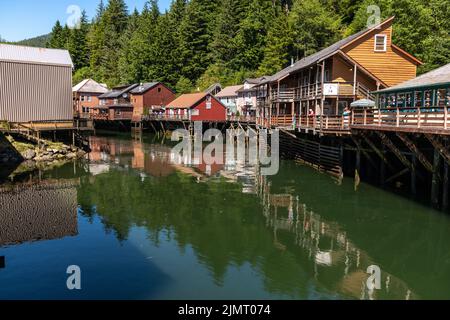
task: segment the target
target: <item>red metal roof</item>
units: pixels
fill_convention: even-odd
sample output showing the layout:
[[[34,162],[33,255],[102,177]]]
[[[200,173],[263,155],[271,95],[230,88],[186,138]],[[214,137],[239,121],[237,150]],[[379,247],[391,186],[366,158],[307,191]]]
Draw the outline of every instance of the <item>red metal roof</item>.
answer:
[[[201,93],[185,94],[184,94],[179,97],[167,105],[167,108],[172,109],[189,109],[196,105],[196,104],[208,95],[210,95],[208,93],[200,92]]]

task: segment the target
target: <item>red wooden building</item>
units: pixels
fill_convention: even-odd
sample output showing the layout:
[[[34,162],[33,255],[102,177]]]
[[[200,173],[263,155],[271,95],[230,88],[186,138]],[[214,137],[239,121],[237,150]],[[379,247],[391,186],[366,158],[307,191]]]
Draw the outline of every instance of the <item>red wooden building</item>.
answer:
[[[166,108],[166,115],[168,118],[194,121],[210,121],[225,122],[227,119],[227,109],[220,101],[210,94],[206,93],[195,93],[193,94],[185,94],[176,99],[168,104]]]
[[[155,114],[160,114],[162,110],[169,102],[173,101],[176,97],[175,93],[169,87],[164,84],[160,82],[152,82],[150,83],[145,83],[141,84],[132,90],[130,92],[130,99],[133,106],[133,121],[137,122],[141,121],[143,116]]]

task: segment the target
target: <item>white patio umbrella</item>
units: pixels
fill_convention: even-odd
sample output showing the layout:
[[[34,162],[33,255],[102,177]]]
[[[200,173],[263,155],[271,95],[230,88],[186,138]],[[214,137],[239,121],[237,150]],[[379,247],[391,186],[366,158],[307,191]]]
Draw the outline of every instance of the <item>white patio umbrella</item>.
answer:
[[[371,108],[375,107],[376,103],[374,101],[367,99],[360,99],[362,100],[358,100],[352,103],[351,102],[351,107],[354,108]]]

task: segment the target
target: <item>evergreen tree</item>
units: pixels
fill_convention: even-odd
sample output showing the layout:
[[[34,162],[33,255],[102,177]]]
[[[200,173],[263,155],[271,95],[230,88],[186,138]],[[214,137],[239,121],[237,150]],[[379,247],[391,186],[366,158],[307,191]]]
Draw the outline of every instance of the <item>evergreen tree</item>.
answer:
[[[192,92],[193,90],[193,84],[191,80],[182,76],[179,80],[176,85],[176,91],[179,95]]]
[[[288,12],[283,12],[277,15],[279,16],[274,21],[268,32],[266,46],[264,50],[264,58],[259,69],[259,75],[270,75],[275,73],[284,68],[288,63],[291,58],[290,54],[292,51],[292,40],[291,29],[288,22]]]
[[[274,0],[252,0],[252,1],[247,10],[245,19],[242,19],[238,33],[233,42],[234,47],[237,52],[235,57],[230,64],[234,70],[246,69],[244,70],[257,70],[264,56],[264,48],[265,48],[267,32],[276,16],[278,1]]]
[[[75,67],[74,79],[90,76],[111,86],[116,84],[159,80],[177,87],[178,92],[190,92],[195,85],[203,89],[217,81],[225,85],[241,83],[245,78],[274,73],[289,64],[291,58],[300,59],[326,47],[345,36],[366,28],[368,20],[375,12],[367,12],[370,5],[379,5],[382,19],[395,15],[393,42],[425,62],[418,72],[424,72],[448,63],[450,59],[450,28],[448,16],[450,2],[438,0],[191,0],[173,0],[170,9],[163,14],[159,12],[157,0],[148,0],[140,14],[136,9],[129,17],[124,0],[109,0],[107,4],[100,0],[96,14],[90,25],[84,12],[80,29],[71,30],[57,21],[52,29],[47,46],[53,48],[66,48],[70,51]]]
[[[423,52],[421,58],[426,64],[418,70],[422,73],[435,69],[450,62],[450,20],[447,15],[450,11],[450,1],[430,0],[429,7],[431,12],[430,29],[430,34],[423,41]]]
[[[96,15],[94,19],[95,21],[99,21],[104,13],[105,12],[105,8],[104,1],[102,0],[100,0],[100,2],[97,8],[97,10]]]
[[[342,38],[340,18],[334,12],[330,11],[317,0],[295,0],[289,18],[289,23],[292,29],[294,53],[296,59],[300,59],[310,55],[328,46]]]
[[[250,0],[224,0],[217,16],[214,34],[210,47],[213,63],[225,64],[235,58],[236,50],[233,42],[239,30],[240,23],[246,16],[246,10],[250,3]]]
[[[65,42],[63,28],[59,20],[57,20],[53,28],[51,33],[49,43],[48,41],[47,47],[52,48],[64,48]]]
[[[213,31],[213,19],[217,5],[217,0],[192,0],[187,4],[186,13],[181,23],[180,30],[180,55],[184,64],[182,71],[183,75],[193,81],[197,80],[207,68],[211,61],[209,53],[209,44],[211,40]]]
[[[118,67],[120,76],[120,82],[124,84],[133,83],[141,81],[142,76],[142,72],[141,70],[142,66],[136,56],[138,54],[134,45],[134,36],[138,30],[139,27],[140,15],[136,8],[135,9],[130,17],[129,22],[127,28],[124,32],[121,37],[121,48]],[[139,45],[136,45],[137,49],[141,49]]]
[[[120,51],[122,47],[121,36],[127,27],[128,17],[127,7],[124,0],[109,0],[108,4],[99,21],[95,23],[90,33],[89,42],[91,46],[91,69],[95,70],[97,77],[100,81],[105,82],[112,87],[120,83],[119,64]]]
[[[89,26],[86,12],[84,10],[80,18],[79,26],[70,31],[68,42],[68,49],[72,57],[75,69],[76,70],[80,69],[89,65],[89,52],[87,44],[87,37],[89,30]]]

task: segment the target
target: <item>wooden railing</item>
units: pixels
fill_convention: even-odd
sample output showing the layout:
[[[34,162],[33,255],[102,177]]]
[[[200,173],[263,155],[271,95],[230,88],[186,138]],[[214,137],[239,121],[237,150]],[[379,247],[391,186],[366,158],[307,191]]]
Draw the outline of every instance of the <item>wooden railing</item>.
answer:
[[[143,117],[143,120],[158,120],[177,121],[184,121],[182,120],[188,121],[190,120],[190,116],[189,115],[165,114],[151,114],[153,115],[148,115]]]
[[[315,83],[294,88],[286,88],[278,90],[272,90],[271,95],[273,101],[290,101],[316,97],[322,97],[322,83]],[[374,99],[373,93],[371,94],[370,90],[363,85],[357,81],[356,85],[352,82],[329,82],[326,84],[336,84],[338,87],[338,92],[337,90],[339,96],[356,96],[360,98]]]
[[[391,108],[360,110],[353,111],[352,118],[352,126],[367,126],[392,127],[409,129],[450,129],[449,116],[449,107],[417,108],[406,108]]]
[[[248,122],[255,123],[256,121],[256,117],[250,116],[228,116],[228,121],[235,122]]]
[[[304,129],[324,131],[348,131],[350,128],[350,116],[343,116],[327,115],[325,116],[303,116],[299,117],[298,125],[298,129]]]
[[[272,116],[270,120],[264,119],[257,119],[257,124],[267,127],[290,128],[294,129],[313,130],[324,132],[350,132],[351,128],[385,129],[403,131],[413,130],[416,131],[449,130],[450,134],[450,107],[435,107],[433,108],[395,108],[373,109],[357,109],[346,115],[302,116],[283,115],[279,116]]]
[[[273,100],[278,101],[290,101],[294,99],[295,89],[284,89],[279,91],[277,90],[273,90],[272,92],[272,96]]]
[[[282,116],[272,116],[270,120],[271,125],[275,127],[293,127],[294,121],[296,121],[296,119],[294,116],[290,115],[284,115]]]
[[[96,120],[102,120],[107,121],[109,118],[109,114],[107,113],[99,113],[97,114],[91,114],[91,119]]]

